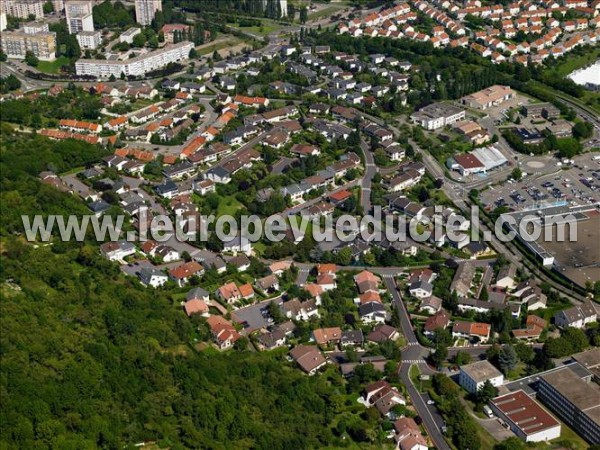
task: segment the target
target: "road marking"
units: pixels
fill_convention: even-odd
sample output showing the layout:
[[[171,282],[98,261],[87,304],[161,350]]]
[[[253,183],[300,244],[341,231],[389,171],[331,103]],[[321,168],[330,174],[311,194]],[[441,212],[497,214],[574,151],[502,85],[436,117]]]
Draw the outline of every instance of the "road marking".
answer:
[[[417,359],[419,360],[404,360],[400,361],[403,363],[412,364],[420,364],[425,363],[425,360],[421,359]]]

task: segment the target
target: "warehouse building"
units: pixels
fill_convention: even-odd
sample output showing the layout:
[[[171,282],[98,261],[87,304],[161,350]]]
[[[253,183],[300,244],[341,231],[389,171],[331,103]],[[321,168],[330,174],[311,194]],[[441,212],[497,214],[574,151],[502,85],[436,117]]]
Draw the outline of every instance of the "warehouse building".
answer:
[[[560,437],[561,429],[560,423],[548,412],[534,400],[529,397],[523,390],[519,390],[496,398],[490,401],[490,406],[495,415],[499,417],[510,425],[510,429],[520,438],[526,442],[535,442],[548,441]]]
[[[514,93],[509,86],[495,85],[464,97],[461,102],[465,105],[472,108],[483,110],[500,105],[506,101],[514,97]]]

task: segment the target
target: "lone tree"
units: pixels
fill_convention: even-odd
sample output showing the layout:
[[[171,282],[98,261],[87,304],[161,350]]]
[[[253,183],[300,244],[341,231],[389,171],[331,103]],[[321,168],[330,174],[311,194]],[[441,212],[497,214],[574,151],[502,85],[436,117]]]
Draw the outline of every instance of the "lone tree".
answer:
[[[494,386],[493,386],[489,380],[486,380],[484,384],[478,389],[476,396],[478,403],[485,404],[498,395],[498,389]]]
[[[507,344],[502,347],[498,356],[498,363],[502,371],[505,375],[509,372],[515,368],[518,362],[518,356],[513,345]]]
[[[512,171],[511,174],[511,178],[516,179],[514,180],[519,180],[521,179],[523,175],[521,170],[519,167],[515,167]]]
[[[39,64],[39,59],[35,56],[33,52],[29,51],[27,51],[25,56],[25,60],[26,64],[30,66],[35,67]]]

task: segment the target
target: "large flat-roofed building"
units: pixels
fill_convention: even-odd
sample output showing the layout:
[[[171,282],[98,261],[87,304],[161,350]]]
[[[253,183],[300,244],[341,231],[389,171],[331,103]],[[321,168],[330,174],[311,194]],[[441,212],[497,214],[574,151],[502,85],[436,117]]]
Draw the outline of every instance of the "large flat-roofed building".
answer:
[[[469,95],[463,97],[462,102],[465,105],[472,108],[483,110],[499,105],[508,100],[514,97],[514,93],[509,86],[495,85],[490,87]]]
[[[94,26],[92,13],[93,5],[90,0],[69,0],[65,5],[66,20],[68,28],[70,34],[77,34],[81,32],[89,32],[94,31]]]
[[[83,75],[93,76],[97,78],[108,78],[112,75],[118,78],[122,73],[126,76],[142,76],[149,72],[160,69],[171,63],[187,59],[191,50],[195,46],[190,42],[184,42],[172,45],[168,45],[163,48],[153,52],[138,56],[128,60],[89,60],[81,59],[76,62],[76,74]]]
[[[154,18],[157,11],[162,11],[162,0],[135,0],[136,21],[143,26],[147,26],[151,24]]]
[[[523,391],[519,390],[496,398],[490,401],[490,406],[495,415],[501,418],[509,425],[514,434],[526,442],[533,442],[548,441],[560,437],[561,429],[560,423],[547,411],[542,406],[532,399]]]
[[[485,382],[489,380],[492,385],[496,387],[501,386],[504,381],[504,377],[502,373],[487,360],[483,360],[460,367],[459,384],[466,390],[471,393],[476,393]]]
[[[436,103],[425,106],[411,116],[412,121],[420,125],[427,130],[434,130],[456,122],[465,119],[465,110],[453,105],[442,103]]]
[[[579,377],[567,367],[558,370],[542,376],[539,381],[539,389],[537,398],[584,439],[591,444],[600,444],[600,386],[594,382],[587,382]]]
[[[596,348],[589,350],[572,355],[571,358],[585,368],[590,373],[592,377],[596,382],[600,382],[600,348]]]
[[[42,19],[44,16],[43,8],[44,0],[3,0],[5,14],[23,19],[27,19],[31,16],[35,16],[36,19]]]
[[[45,33],[29,34],[22,32],[11,32],[5,31],[2,35],[1,43],[3,52],[10,58],[19,59],[24,59],[28,51],[32,52],[38,59],[45,61],[54,61],[56,58],[56,32]]]

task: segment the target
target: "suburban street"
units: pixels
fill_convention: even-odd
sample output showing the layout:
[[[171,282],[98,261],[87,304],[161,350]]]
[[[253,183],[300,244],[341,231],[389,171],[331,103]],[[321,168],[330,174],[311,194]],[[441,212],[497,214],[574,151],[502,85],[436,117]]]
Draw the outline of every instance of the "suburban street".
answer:
[[[410,397],[417,412],[421,418],[430,438],[438,450],[450,450],[450,446],[446,442],[441,431],[439,420],[436,421],[426,402],[427,400],[416,388],[410,378],[410,369],[413,364],[417,365],[421,373],[430,375],[434,373],[425,362],[425,357],[429,354],[429,350],[421,346],[418,341],[414,332],[406,307],[396,286],[395,279],[391,276],[384,276],[384,282],[388,291],[392,297],[392,303],[400,321],[401,329],[407,341],[407,345],[402,352],[402,361],[399,368],[399,375],[403,383],[406,387]]]
[[[372,180],[374,176],[378,171],[378,169],[374,161],[373,155],[368,145],[363,138],[361,139],[360,146],[364,156],[365,166],[365,170],[361,184],[361,194],[360,205],[362,206],[364,214],[369,214],[372,208],[371,201],[371,190]]]

